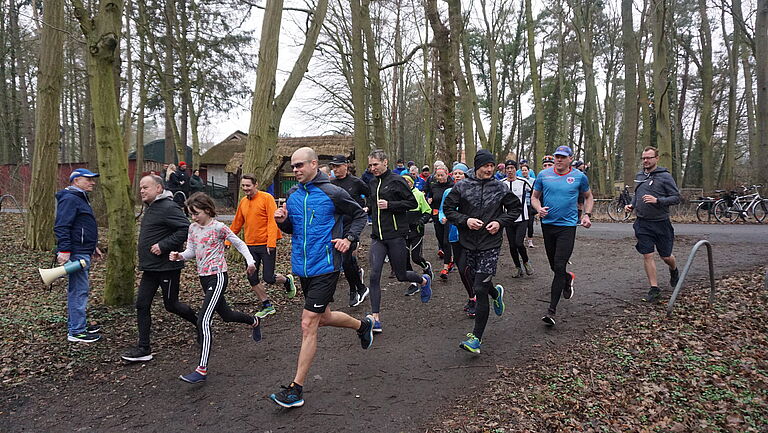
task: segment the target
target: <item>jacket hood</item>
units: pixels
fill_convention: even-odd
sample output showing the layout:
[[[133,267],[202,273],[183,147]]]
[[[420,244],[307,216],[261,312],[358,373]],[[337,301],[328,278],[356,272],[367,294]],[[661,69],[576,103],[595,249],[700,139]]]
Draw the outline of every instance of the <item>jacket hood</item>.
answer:
[[[647,174],[656,174],[665,172],[669,172],[669,170],[668,169],[663,167],[657,166],[656,168],[649,173]],[[644,170],[642,170],[638,173],[641,174],[646,174]]]
[[[173,197],[170,191],[166,190],[164,190],[164,191],[156,196],[152,203],[153,203],[160,200],[167,199],[171,199],[172,201],[172,197]]]
[[[87,195],[84,191],[82,191],[75,189],[71,187],[67,187],[63,189],[58,191],[55,195],[56,199],[58,200],[62,198],[63,196],[68,194],[77,195],[85,199],[86,200],[88,200]]]
[[[322,171],[318,170],[317,175],[309,182],[307,182],[307,184],[311,183],[316,185],[326,183],[330,183],[330,178],[324,173]]]

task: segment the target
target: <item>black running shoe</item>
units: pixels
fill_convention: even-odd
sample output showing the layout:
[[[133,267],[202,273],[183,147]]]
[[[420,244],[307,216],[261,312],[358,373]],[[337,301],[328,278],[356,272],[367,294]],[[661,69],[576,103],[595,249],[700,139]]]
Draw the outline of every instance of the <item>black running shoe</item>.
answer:
[[[86,333],[91,334],[97,334],[101,332],[101,326],[98,324],[91,324],[93,325],[88,325],[86,328]]]
[[[269,398],[274,402],[279,405],[286,408],[300,407],[304,404],[303,391],[298,388],[295,383],[291,383],[288,387],[281,385],[282,391],[275,394],[271,394]]]
[[[670,270],[670,287],[674,289],[677,285],[679,281],[679,271],[676,267],[674,270]]]
[[[555,317],[548,314],[541,319],[547,326],[551,327],[555,326]]]
[[[367,315],[362,321],[364,326],[362,331],[358,331],[358,335],[360,339],[361,343],[361,347],[364,349],[369,349],[373,342],[373,331],[375,320],[372,315]]]
[[[360,302],[359,297],[357,291],[351,291],[349,295],[349,306],[352,307],[359,305]]]
[[[420,285],[416,284],[417,283],[412,283],[405,292],[405,296],[412,296],[420,292],[421,288]]]
[[[149,348],[144,348],[137,346],[135,346],[128,349],[121,357],[124,360],[130,362],[145,362],[151,360],[153,356]]]
[[[566,299],[570,299],[573,297],[574,293],[574,288],[575,274],[572,272],[566,272],[569,274],[570,278],[568,285],[563,291],[563,298]]]
[[[659,287],[652,286],[649,291],[647,295],[642,299],[645,303],[646,302],[653,304],[658,302],[660,298],[660,293],[661,291]]]

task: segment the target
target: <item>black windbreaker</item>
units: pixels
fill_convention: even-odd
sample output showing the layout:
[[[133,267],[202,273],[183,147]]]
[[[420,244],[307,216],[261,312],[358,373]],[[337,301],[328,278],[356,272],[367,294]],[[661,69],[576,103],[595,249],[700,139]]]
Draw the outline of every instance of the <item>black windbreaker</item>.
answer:
[[[372,219],[372,238],[382,240],[405,237],[409,230],[409,224],[407,218],[407,211],[417,207],[418,203],[405,179],[401,176],[395,174],[388,169],[380,176],[374,177],[369,184],[371,193],[368,199],[368,206]],[[388,209],[378,209],[377,200],[386,200],[388,204]]]
[[[185,266],[183,261],[169,261],[169,255],[170,251],[183,251],[183,245],[187,238],[190,222],[178,204],[172,200],[169,192],[165,192],[145,208],[141,223],[137,247],[140,271],[165,271],[181,269]],[[152,253],[149,248],[157,242],[162,252],[159,256]]]

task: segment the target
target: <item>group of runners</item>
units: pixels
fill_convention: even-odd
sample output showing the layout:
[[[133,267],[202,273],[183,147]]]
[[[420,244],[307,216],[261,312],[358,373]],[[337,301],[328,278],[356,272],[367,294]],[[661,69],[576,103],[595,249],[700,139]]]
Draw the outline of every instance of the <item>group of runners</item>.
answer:
[[[293,381],[269,398],[284,408],[304,405],[303,388],[317,349],[318,327],[327,326],[353,329],[363,349],[371,348],[375,334],[383,332],[381,277],[387,261],[398,281],[409,283],[403,294],[430,302],[434,272],[422,252],[426,224],[433,222],[443,262],[441,279],[456,269],[468,298],[463,310],[474,319],[474,327],[459,344],[460,348],[479,355],[491,308],[498,317],[505,312],[504,286],[494,283],[505,230],[517,278],[534,273],[527,251],[533,214],[539,215],[547,258],[553,274],[550,303],[541,320],[548,326],[555,326],[558,302],[574,297],[575,274],[567,269],[574,246],[577,226],[590,228],[594,202],[586,174],[572,166],[574,152],[565,145],[543,159],[543,170],[537,175],[512,159],[498,165],[493,154],[483,149],[477,152],[471,169],[462,163],[455,163],[451,170],[439,163],[420,190],[414,172],[389,170],[388,156],[379,149],[368,154],[368,183],[350,174],[349,162],[342,154],[331,160],[332,177],[321,171],[316,153],[310,148],[298,148],[291,157],[291,168],[298,183],[288,191],[286,201],[279,208],[271,194],[260,191],[255,176],[243,175],[240,185],[244,194],[230,227],[216,220],[216,208],[211,198],[200,192],[185,201],[192,223],[163,186],[163,178],[148,174],[140,182],[141,197],[146,206],[139,235],[139,270],[143,271],[137,294],[138,343],[121,356],[130,363],[152,360],[150,303],[160,287],[165,308],[195,325],[201,356],[194,371],[178,377],[188,383],[206,382],[211,345],[211,321],[214,311],[226,322],[240,322],[249,327],[254,341],[261,340],[261,320],[276,312],[264,284],[280,284],[289,299],[297,294],[297,278],[305,299],[301,318],[302,340]],[[651,288],[645,299],[653,303],[660,295],[652,253],[655,247],[670,269],[671,284],[676,283],[677,269],[671,252],[674,232],[669,221],[668,206],[676,203],[677,188],[667,170],[656,167],[657,152],[651,147],[643,152],[644,170],[638,174],[638,192],[631,207],[639,214],[635,229]],[[225,251],[232,244],[245,259],[248,281],[259,298],[260,306],[254,316],[232,310],[224,299],[229,277]],[[198,311],[178,300],[182,261],[195,259],[204,298]],[[371,314],[358,318],[330,308],[342,270],[349,284],[349,305],[355,307],[370,299]],[[283,232],[291,235],[291,274],[283,275],[275,272],[277,242]],[[371,226],[367,281],[356,256],[366,222]]]

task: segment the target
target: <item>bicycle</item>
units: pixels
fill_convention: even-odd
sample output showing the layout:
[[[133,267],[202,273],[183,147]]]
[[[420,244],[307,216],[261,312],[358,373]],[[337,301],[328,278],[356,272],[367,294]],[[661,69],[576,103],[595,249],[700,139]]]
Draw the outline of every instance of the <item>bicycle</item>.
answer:
[[[610,201],[607,206],[608,214],[611,220],[621,222],[626,221],[632,216],[632,211],[627,211],[625,207],[628,205],[632,204],[632,197],[629,191],[629,186],[625,185],[624,189],[619,196]]]
[[[696,208],[696,211],[695,211],[698,221],[703,222],[711,222],[715,217],[714,211],[715,205],[719,199],[714,197],[699,197],[700,202]],[[718,190],[714,192],[724,192],[723,190]]]
[[[758,190],[763,185],[753,185],[749,187],[742,186],[744,195],[738,196],[736,191],[730,191],[724,194],[722,198],[715,203],[714,208],[714,214],[716,219],[720,222],[728,222],[733,223],[739,218],[746,221],[749,216],[753,217],[758,223],[762,223],[765,219],[768,212],[768,200],[762,198]],[[749,194],[746,193],[753,190],[756,192]]]

